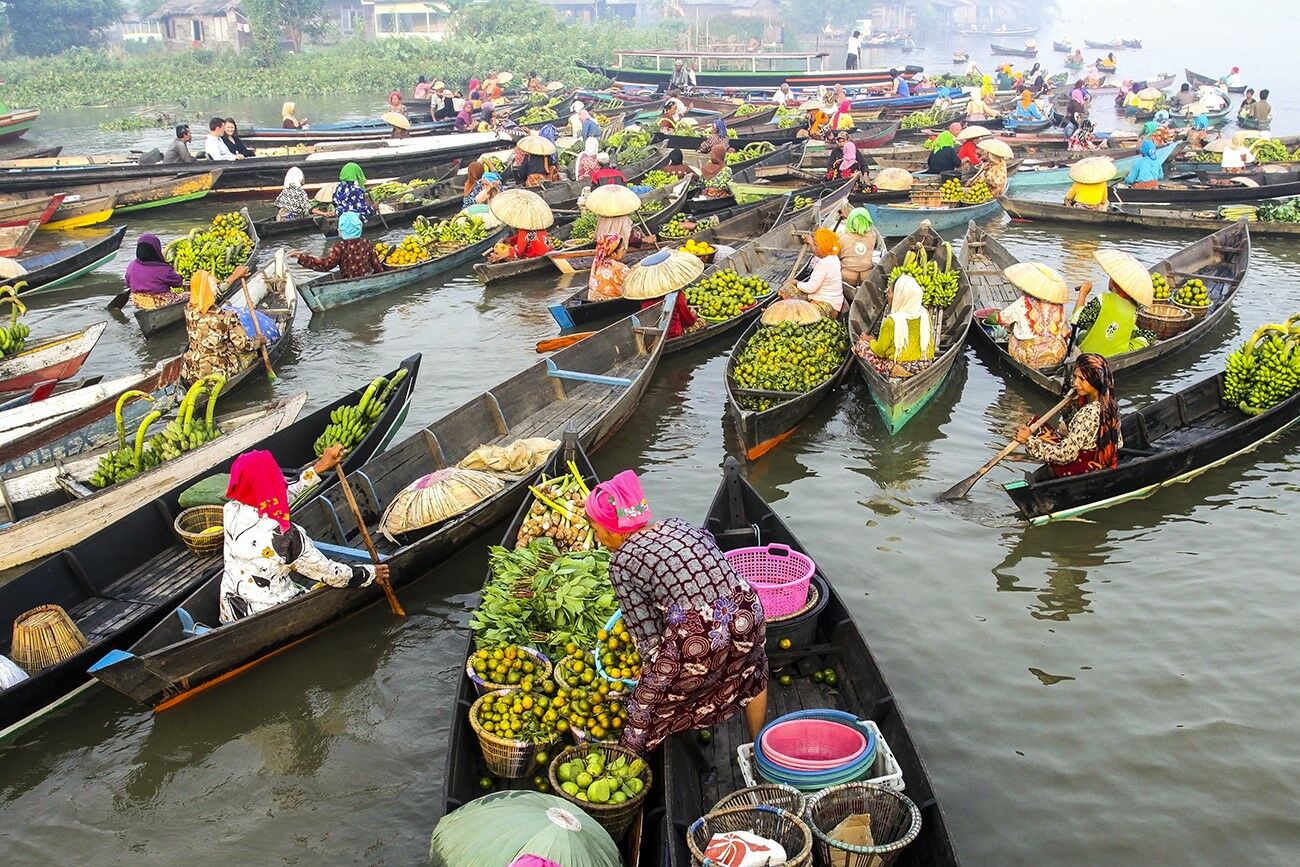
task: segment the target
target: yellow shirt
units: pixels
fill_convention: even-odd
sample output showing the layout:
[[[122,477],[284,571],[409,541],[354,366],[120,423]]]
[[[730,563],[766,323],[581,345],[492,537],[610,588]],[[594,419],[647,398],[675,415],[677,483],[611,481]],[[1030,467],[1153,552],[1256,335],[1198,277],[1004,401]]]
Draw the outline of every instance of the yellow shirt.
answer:
[[[1074,181],[1066,197],[1066,201],[1086,206],[1097,206],[1107,201],[1108,187],[1107,183],[1083,184]]]

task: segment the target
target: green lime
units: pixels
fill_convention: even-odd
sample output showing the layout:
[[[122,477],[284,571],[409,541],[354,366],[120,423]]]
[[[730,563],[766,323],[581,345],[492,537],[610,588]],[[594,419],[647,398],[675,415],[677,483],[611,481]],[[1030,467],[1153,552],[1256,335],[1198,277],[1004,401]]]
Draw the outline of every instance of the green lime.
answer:
[[[712,738],[711,730],[703,729],[698,731],[697,735],[700,742],[704,744],[710,743]]]
[[[793,678],[788,674],[782,674],[779,678],[779,682],[781,686],[789,686],[793,683]]]
[[[813,673],[812,678],[814,682],[819,684],[824,682],[825,676],[823,671],[818,670]]]
[[[491,790],[493,787],[493,781],[491,777],[484,776],[480,778],[479,783],[480,789],[487,791]]]

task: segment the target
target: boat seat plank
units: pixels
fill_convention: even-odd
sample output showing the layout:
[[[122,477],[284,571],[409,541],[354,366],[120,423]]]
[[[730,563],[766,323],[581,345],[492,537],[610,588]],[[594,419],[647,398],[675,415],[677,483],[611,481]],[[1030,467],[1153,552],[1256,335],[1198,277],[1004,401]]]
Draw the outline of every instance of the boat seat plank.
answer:
[[[214,567],[221,562],[219,553],[200,557],[181,544],[176,544],[154,556],[109,585],[103,591],[103,596],[115,599],[161,602],[185,586],[196,572]]]
[[[120,600],[97,596],[90,598],[68,610],[68,614],[91,644],[109,638],[116,630],[136,616],[151,607],[149,603]]]

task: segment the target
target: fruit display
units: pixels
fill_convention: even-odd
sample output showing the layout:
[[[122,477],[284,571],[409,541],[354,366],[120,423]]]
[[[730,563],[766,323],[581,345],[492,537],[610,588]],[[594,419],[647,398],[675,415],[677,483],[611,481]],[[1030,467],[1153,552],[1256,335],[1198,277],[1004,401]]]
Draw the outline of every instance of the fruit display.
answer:
[[[1269,138],[1257,138],[1248,146],[1258,163],[1271,163],[1292,161],[1297,158],[1280,140]]]
[[[701,258],[713,255],[716,251],[715,247],[707,242],[688,239],[679,249],[683,252],[691,254]]]
[[[484,240],[488,235],[488,230],[481,217],[460,215],[447,220],[432,222],[423,216],[417,217],[413,224],[415,235],[419,242],[427,247],[439,245],[462,247]]]
[[[832,319],[822,319],[815,323],[802,326],[789,321],[775,326],[760,325],[741,350],[735,360],[733,376],[736,385],[743,389],[790,393],[805,393],[822,384],[838,371],[849,345],[847,330],[844,324]],[[767,409],[779,401],[766,397],[746,396],[739,399],[743,408],[758,411]]]
[[[909,274],[916,280],[923,290],[922,304],[932,309],[946,309],[955,299],[959,286],[959,274],[952,269],[953,254],[950,244],[944,243],[944,261],[942,267],[937,258],[929,259],[927,250],[923,247],[908,252],[902,265],[894,268],[890,274],[889,281],[891,286],[902,274]]]
[[[814,200],[811,198],[803,195],[799,195],[794,198],[791,208],[792,211],[796,211],[804,209],[814,204]]]
[[[518,124],[525,126],[530,126],[548,123],[557,120],[558,116],[557,112],[549,106],[535,105],[529,108],[526,112],[517,119]]]
[[[384,242],[377,242],[374,247],[376,255],[387,267],[406,267],[426,261],[431,258],[429,251],[414,233],[403,237],[397,246],[393,247]]]
[[[549,681],[545,681],[539,690],[532,684],[503,694],[491,696],[480,701],[477,707],[477,722],[483,731],[500,738],[534,744],[548,744],[556,741],[561,733],[557,728],[558,713],[553,710],[550,694],[555,686]],[[545,762],[546,754],[539,753],[540,760]]]
[[[953,111],[949,108],[936,106],[925,110],[913,112],[904,117],[900,122],[900,129],[907,130],[940,126],[950,122]]]
[[[759,112],[767,107],[754,104],[745,103],[738,107],[734,114],[735,117],[745,117]]]
[[[723,269],[704,278],[686,289],[687,303],[699,314],[709,319],[719,320],[732,318],[745,309],[752,306],[761,298],[771,293],[771,286],[756,275],[742,276],[732,269]]]
[[[546,669],[524,648],[518,645],[505,645],[491,650],[480,649],[471,654],[469,666],[477,676],[491,686],[506,687],[519,686],[524,693],[531,692],[539,679],[547,680],[536,676],[544,673]]]
[[[353,406],[336,407],[331,413],[331,422],[315,441],[313,448],[318,457],[324,453],[325,449],[333,445],[343,445],[345,455],[366,436],[384,410],[397,387],[408,373],[407,368],[400,368],[391,379],[381,376],[374,379],[367,388],[359,402]]]
[[[956,203],[961,201],[962,196],[964,189],[961,179],[953,177],[947,180],[943,183],[940,189],[941,200],[946,203]]]
[[[1175,303],[1194,308],[1208,308],[1211,303],[1205,285],[1200,279],[1192,278],[1183,283],[1178,289],[1174,297]]]
[[[1266,222],[1300,223],[1300,198],[1293,198],[1278,202],[1266,202],[1259,204],[1257,212],[1259,219]]]
[[[376,185],[368,190],[369,197],[376,203],[393,201],[408,202],[420,200],[416,192],[437,183],[435,179],[414,179],[409,182],[387,182]]]
[[[714,129],[712,124],[698,124],[686,118],[676,121],[672,131],[673,135],[704,138],[713,133]],[[727,129],[727,138],[734,139],[739,134],[733,129]]]
[[[556,707],[560,716],[561,730],[573,729],[585,736],[597,740],[616,739],[627,720],[626,698],[627,690],[625,685],[612,683],[598,675],[592,651],[573,643],[566,647],[564,656],[556,662],[555,679],[559,687],[556,696]]]
[[[1189,154],[1181,158],[1188,162],[1210,164],[1221,164],[1221,154],[1211,151],[1202,151]]]
[[[651,216],[661,211],[668,206],[669,201],[665,199],[660,198],[658,199],[643,199],[641,204],[637,209],[636,213],[643,217]]]
[[[659,232],[660,238],[673,239],[678,239],[690,237],[717,224],[717,218],[708,218],[698,221],[680,213],[673,216],[668,223]]]
[[[127,445],[123,409],[132,399],[141,398],[153,402],[154,398],[145,392],[133,390],[125,392],[118,400],[115,411],[119,448],[103,456],[88,481],[90,486],[98,490],[129,479],[215,439],[222,435],[214,420],[217,397],[225,383],[225,377],[214,375],[200,380],[193,384],[179,403],[174,419],[157,435],[146,441],[148,429],[164,415],[162,410],[154,409],[144,417],[136,433],[133,448]],[[205,417],[195,422],[194,406],[205,391],[209,391]]]
[[[631,165],[647,157],[650,153],[651,134],[644,130],[624,130],[611,133],[605,140],[606,148],[617,153],[619,164],[624,166]]]
[[[656,188],[668,186],[673,186],[682,179],[676,175],[657,169],[647,173],[637,184]]]
[[[30,334],[30,327],[19,321],[19,317],[26,312],[26,306],[18,299],[18,292],[28,284],[20,281],[17,285],[0,287],[0,303],[8,302],[11,306],[9,324],[0,327],[0,357],[16,355],[22,352],[25,347],[25,340]]]
[[[775,147],[770,142],[754,142],[741,149],[729,152],[726,156],[726,164],[731,165],[755,159],[773,151]]]
[[[1300,328],[1296,324],[1300,319],[1300,314],[1296,314],[1282,324],[1266,324],[1257,329],[1249,340],[1231,354],[1225,363],[1224,398],[1228,403],[1236,404],[1245,413],[1251,415],[1264,411],[1291,396],[1300,386]]]
[[[1160,272],[1152,272],[1153,299],[1156,301],[1168,301],[1171,296],[1171,290],[1165,277]]]
[[[244,264],[252,251],[253,243],[241,214],[237,212],[217,215],[207,229],[192,229],[189,234],[168,243],[164,248],[164,258],[187,282],[196,271],[203,270],[215,275],[220,282],[226,280],[237,266]]]
[[[1255,222],[1259,220],[1259,206],[1245,204],[1221,205],[1217,212],[1218,218],[1232,223],[1243,219],[1249,222]]]
[[[571,464],[569,473],[552,479],[542,478],[537,485],[529,487],[535,499],[521,526],[516,544],[516,548],[527,547],[536,539],[549,538],[561,553],[595,550],[596,541],[585,511],[585,499],[590,492],[576,467]]]
[[[986,182],[982,180],[976,180],[970,187],[965,187],[959,178],[951,178],[945,181],[940,190],[942,202],[958,205],[971,205],[982,204],[992,200],[993,196]]]
[[[799,126],[804,123],[805,113],[796,108],[786,107],[781,107],[776,112],[773,119],[776,125],[779,129],[787,129],[795,126]]]
[[[620,755],[612,761],[608,761],[604,751],[596,747],[588,748],[585,758],[580,755],[555,767],[554,772],[563,794],[580,802],[598,804],[621,804],[645,792],[647,764],[640,758],[629,759],[624,755]]]
[[[584,211],[571,225],[569,235],[569,240],[585,240],[593,238],[599,218],[592,212]]]
[[[597,633],[597,643],[593,653],[600,664],[598,670],[606,679],[614,682],[639,680],[642,667],[642,660],[634,641],[620,616],[609,630],[602,630]]]

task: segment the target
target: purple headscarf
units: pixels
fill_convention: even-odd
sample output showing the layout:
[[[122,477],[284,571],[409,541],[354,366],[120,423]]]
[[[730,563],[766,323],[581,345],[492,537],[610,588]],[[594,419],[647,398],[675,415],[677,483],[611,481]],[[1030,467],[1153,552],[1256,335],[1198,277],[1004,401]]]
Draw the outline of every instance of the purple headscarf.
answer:
[[[141,234],[137,242],[136,257],[127,267],[124,277],[124,281],[128,289],[134,292],[153,294],[170,294],[172,289],[184,286],[184,279],[165,261],[160,241],[156,235],[149,233]]]

